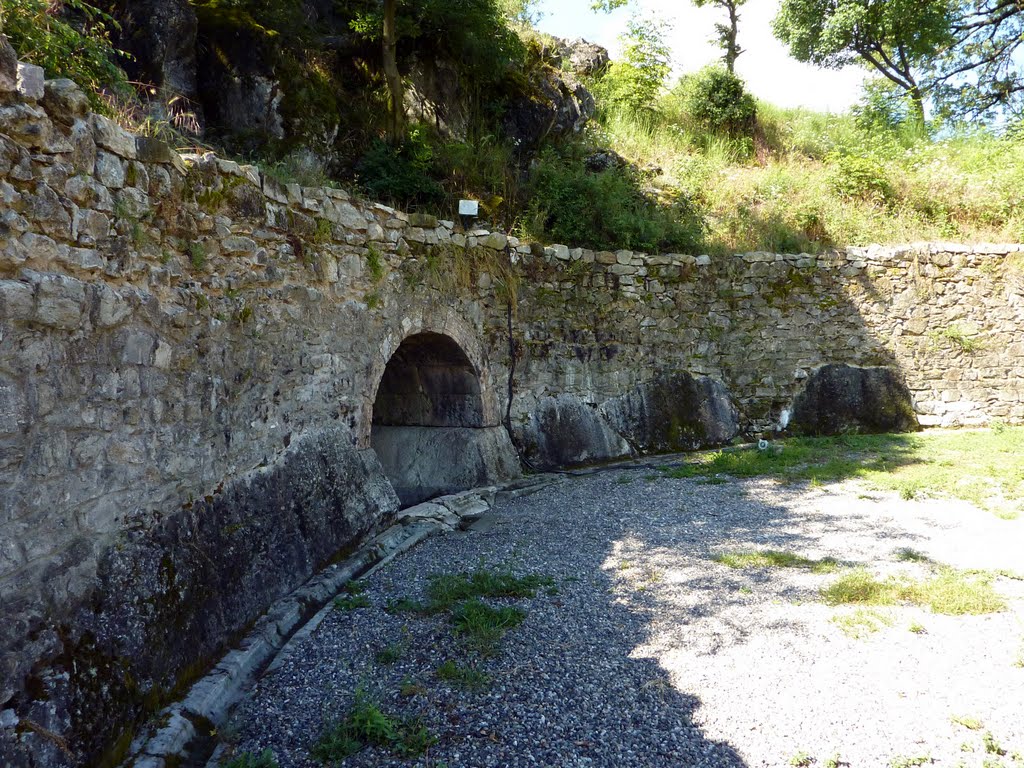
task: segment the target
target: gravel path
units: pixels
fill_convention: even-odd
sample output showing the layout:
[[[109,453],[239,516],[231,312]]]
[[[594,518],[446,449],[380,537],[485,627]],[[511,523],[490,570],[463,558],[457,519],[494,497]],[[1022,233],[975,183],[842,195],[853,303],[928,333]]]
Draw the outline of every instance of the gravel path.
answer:
[[[538,493],[499,505],[471,531],[434,537],[366,579],[370,607],[334,612],[263,680],[236,716],[232,731],[239,751],[273,750],[282,768],[318,765],[307,754],[326,720],[345,714],[360,686],[389,714],[420,718],[439,741],[421,758],[397,758],[382,748],[370,747],[343,762],[347,766],[789,766],[801,752],[823,767],[836,754],[848,766],[889,766],[895,759],[927,757],[942,766],[1024,766],[1024,709],[1024,669],[1014,663],[1024,655],[1024,581],[1000,577],[993,584],[1009,601],[1009,611],[981,616],[949,617],[906,606],[878,611],[891,624],[861,638],[848,637],[833,619],[853,611],[821,604],[817,592],[837,576],[792,569],[732,570],[709,559],[718,552],[770,548],[864,565],[879,574],[902,571],[924,576],[927,564],[899,562],[895,551],[907,546],[954,567],[1024,570],[1024,521],[1004,521],[959,501],[906,501],[889,494],[866,493],[853,482],[817,488],[758,479],[717,484],[654,478],[650,469],[623,468],[569,479]],[[524,622],[505,637],[496,656],[480,662],[492,683],[483,692],[469,692],[437,679],[433,672],[443,661],[471,659],[444,616],[424,617],[382,610],[391,599],[423,596],[428,574],[457,572],[481,566],[554,576],[558,593],[511,601],[528,613]],[[403,652],[395,664],[375,662],[375,653],[397,643]],[[953,722],[953,717],[978,719],[983,725],[975,731]],[[1007,754],[985,753],[986,732]]]

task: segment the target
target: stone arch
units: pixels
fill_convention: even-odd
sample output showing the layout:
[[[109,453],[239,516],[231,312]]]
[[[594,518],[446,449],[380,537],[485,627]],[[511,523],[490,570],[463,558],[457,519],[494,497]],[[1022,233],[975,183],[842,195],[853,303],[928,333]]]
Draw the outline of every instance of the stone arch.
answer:
[[[459,427],[479,428],[484,426],[480,379],[479,372],[459,345],[449,336],[428,331],[407,336],[390,358],[379,381],[373,407],[372,425],[387,426]]]
[[[411,337],[421,334],[434,334],[446,337],[456,345],[475,371],[480,390],[481,416],[480,427],[492,427],[501,425],[501,409],[482,343],[478,333],[456,312],[449,308],[428,307],[415,314],[404,317],[393,331],[387,333],[381,341],[366,370],[366,393],[356,427],[357,444],[362,447],[369,447],[374,414],[374,407],[387,365],[404,342]]]
[[[497,403],[475,337],[469,336],[465,346],[456,338],[466,330],[452,323],[434,331],[418,323],[404,322],[402,339],[395,345],[390,337],[381,344],[381,352],[389,354],[377,373],[372,373],[372,397],[368,415],[369,441],[402,503],[408,505],[439,495],[484,485],[519,476],[519,461],[505,428],[499,423]]]

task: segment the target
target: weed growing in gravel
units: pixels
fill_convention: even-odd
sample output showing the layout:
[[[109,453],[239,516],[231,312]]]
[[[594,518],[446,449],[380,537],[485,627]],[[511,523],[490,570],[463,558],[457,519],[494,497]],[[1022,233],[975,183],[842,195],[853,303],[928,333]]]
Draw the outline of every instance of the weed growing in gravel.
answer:
[[[1018,668],[1024,668],[1024,640],[1022,640],[1015,659],[1013,665]]]
[[[814,758],[809,754],[803,751],[799,751],[790,759],[789,764],[792,766],[796,766],[799,768],[804,768],[811,765],[814,761]]]
[[[336,609],[349,611],[370,606],[370,602],[367,596],[364,594],[366,587],[365,583],[360,580],[352,580],[345,584],[342,589],[345,594],[334,599],[333,604]]]
[[[405,645],[402,643],[392,643],[375,653],[375,661],[379,664],[387,665],[395,663],[400,660],[405,651]]]
[[[838,563],[834,558],[828,557],[817,560],[806,558],[790,552],[770,550],[763,551],[723,553],[712,557],[715,561],[732,568],[766,568],[771,567],[808,569],[816,573],[831,573],[837,569]]]
[[[360,608],[365,608],[370,606],[369,598],[365,595],[361,594],[349,595],[336,597],[333,602],[335,609],[346,611],[351,611]]]
[[[445,681],[465,690],[474,691],[480,691],[486,689],[490,682],[489,676],[473,666],[462,666],[449,659],[437,668],[436,673],[437,678]]]
[[[450,609],[458,602],[474,598],[533,598],[540,587],[550,587],[555,586],[554,578],[534,574],[518,577],[507,571],[489,571],[485,569],[479,569],[471,573],[447,574],[436,574],[431,576],[428,591],[429,604],[425,607],[426,612],[435,613]]]
[[[483,655],[489,655],[493,653],[497,645],[507,631],[519,625],[525,617],[523,611],[510,606],[495,608],[475,598],[459,604],[452,610],[452,622],[456,633],[465,636],[469,645]]]
[[[890,762],[890,768],[914,768],[914,767],[933,763],[931,756],[895,756]]]
[[[952,723],[960,725],[970,730],[980,730],[983,726],[983,722],[977,718],[966,716],[953,716],[950,718]]]
[[[878,490],[895,491],[905,498],[939,494],[964,499],[1005,519],[1015,519],[1024,508],[1024,428],[1006,427],[999,430],[933,431],[915,435],[847,435],[819,438],[792,438],[773,442],[771,449],[764,451],[747,448],[718,451],[698,457],[694,462],[664,470],[665,477],[674,478],[719,478],[722,474],[739,478],[761,476],[775,477],[783,480],[827,482],[859,477]]]
[[[326,765],[331,765],[352,755],[369,745],[381,746],[400,756],[409,757],[421,755],[436,742],[436,738],[417,720],[398,720],[384,713],[362,690],[357,690],[354,704],[345,718],[326,726],[311,751],[312,756]]]
[[[830,605],[851,604],[874,605],[914,604],[929,607],[933,612],[950,615],[981,614],[1002,611],[1006,606],[1005,600],[992,589],[989,576],[969,573],[946,567],[929,578],[919,580],[894,576],[884,580],[875,577],[864,569],[854,570],[842,576],[835,582],[821,591],[824,601]]]
[[[279,768],[275,755],[269,748],[257,755],[248,752],[244,752],[234,757],[230,760],[222,764],[222,768]]]
[[[908,547],[905,547],[897,550],[896,555],[898,561],[905,562],[931,562],[930,558],[923,553]]]
[[[991,732],[986,732],[982,737],[982,742],[986,753],[999,756],[1003,756],[1007,754],[1007,750],[1002,747],[995,739],[995,738]]]
[[[923,625],[918,622],[912,622],[908,628],[911,633],[918,634],[927,634],[927,630],[924,625]]]
[[[878,631],[885,626],[891,626],[894,622],[893,617],[887,613],[876,609],[860,608],[848,613],[840,614],[832,618],[832,622],[836,624],[845,635],[854,639],[862,639]]]
[[[826,760],[824,764],[824,768],[839,768],[844,764],[839,753],[837,753]]]

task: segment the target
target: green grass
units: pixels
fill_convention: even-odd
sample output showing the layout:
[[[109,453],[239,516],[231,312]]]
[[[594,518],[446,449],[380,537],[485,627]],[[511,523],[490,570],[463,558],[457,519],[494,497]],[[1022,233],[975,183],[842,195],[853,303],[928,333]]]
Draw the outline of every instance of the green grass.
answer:
[[[930,756],[896,756],[889,762],[890,768],[913,768],[934,762]]]
[[[893,617],[887,612],[881,611],[875,608],[858,608],[850,612],[834,616],[831,620],[845,635],[854,639],[863,639],[887,626],[891,626],[894,622]]]
[[[746,447],[708,453],[687,464],[666,470],[665,475],[672,478],[771,477],[786,481],[829,482],[857,478],[876,490],[897,492],[903,497],[937,496],[959,498],[1008,520],[1017,518],[1024,507],[1024,427],[1004,427],[999,429],[931,431],[912,435],[848,435],[818,438],[792,438],[776,441],[765,452]]]
[[[838,561],[830,557],[823,558],[819,560],[809,559],[790,552],[771,550],[725,553],[714,556],[714,560],[729,567],[738,569],[753,568],[797,568],[810,570],[815,573],[827,573],[834,572],[838,567]]]
[[[370,607],[371,603],[367,596],[360,594],[358,595],[349,595],[336,597],[333,602],[334,607],[339,610],[350,611],[362,608]]]
[[[326,765],[333,765],[358,752],[368,745],[380,746],[401,757],[415,757],[421,755],[436,742],[436,738],[416,719],[399,720],[385,713],[360,689],[352,707],[345,717],[326,726],[310,752],[313,757]]]
[[[474,571],[455,574],[435,574],[430,577],[428,588],[428,604],[423,608],[429,612],[438,612],[447,610],[459,602],[475,598],[533,598],[539,589],[554,586],[554,581],[551,577],[533,574],[519,577],[508,571],[492,571],[481,568]]]
[[[377,664],[388,665],[393,664],[400,660],[405,651],[405,645],[402,643],[392,643],[379,650],[375,655],[375,660]]]
[[[510,606],[493,607],[476,598],[458,604],[453,608],[451,616],[454,629],[457,635],[463,636],[469,646],[483,655],[489,655],[493,653],[506,632],[522,623],[526,615],[520,609]]]
[[[892,131],[861,129],[850,115],[827,115],[804,109],[784,109],[762,102],[758,104],[759,135],[752,144],[709,135],[694,124],[671,93],[662,100],[660,112],[640,117],[600,108],[600,127],[591,133],[638,166],[657,166],[664,171],[651,180],[660,197],[682,196],[694,203],[707,220],[709,250],[720,253],[755,250],[813,252],[829,246],[926,240],[1019,241],[1024,225],[1024,142],[1018,137],[999,138],[978,133],[933,140],[923,133],[904,129]]]
[[[953,716],[950,718],[952,723],[959,725],[970,730],[980,730],[983,726],[983,722],[977,718],[966,716]]]
[[[453,660],[448,660],[438,667],[435,674],[438,679],[451,683],[459,688],[470,691],[481,691],[486,689],[490,682],[490,676],[473,666],[461,665]]]
[[[999,756],[1003,756],[1007,754],[1007,750],[1002,747],[996,740],[994,736],[991,732],[986,732],[981,739],[986,753]]]
[[[905,547],[898,550],[896,554],[898,560],[902,562],[930,562],[930,558],[926,555],[918,551],[908,547]]]
[[[406,598],[390,601],[384,609],[390,613],[412,613],[423,617],[445,613],[449,615],[455,634],[463,640],[468,648],[484,656],[492,655],[507,631],[519,625],[525,617],[525,612],[513,606],[496,606],[484,602],[484,598],[491,600],[533,598],[541,588],[548,596],[557,594],[558,590],[553,577],[536,574],[518,576],[507,570],[490,570],[482,567],[473,571],[453,574],[432,574],[429,578],[425,600]]]
[[[814,759],[809,753],[802,751],[798,751],[789,761],[789,765],[801,768],[805,768],[812,765]]]
[[[928,607],[934,613],[950,615],[981,614],[1003,611],[1007,603],[991,586],[989,577],[943,567],[935,574],[923,579],[893,576],[882,580],[863,569],[856,569],[845,574],[821,591],[823,599],[828,605],[843,605],[847,604],[880,606],[906,604]]]
[[[248,752],[244,752],[231,758],[231,759],[222,764],[222,768],[279,768],[274,754],[269,748],[257,755]]]

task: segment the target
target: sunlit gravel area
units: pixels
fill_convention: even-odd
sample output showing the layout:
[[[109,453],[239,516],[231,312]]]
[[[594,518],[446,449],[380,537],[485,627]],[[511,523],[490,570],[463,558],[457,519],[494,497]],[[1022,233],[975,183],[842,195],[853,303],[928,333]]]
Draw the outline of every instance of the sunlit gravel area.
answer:
[[[437,741],[420,756],[403,756],[373,745],[338,763],[347,766],[912,766],[1024,766],[1024,584],[1012,572],[1024,572],[1024,520],[1004,520],[960,501],[902,499],[893,494],[869,492],[852,481],[817,487],[758,479],[717,483],[664,478],[649,466],[626,466],[567,478],[537,493],[500,503],[470,531],[435,536],[367,578],[367,606],[334,611],[259,684],[228,730],[237,754],[272,749],[280,767],[320,765],[309,755],[325,724],[346,714],[358,689],[386,715],[427,728]],[[520,607],[526,615],[488,658],[478,659],[443,614],[428,616],[385,610],[397,598],[422,599],[429,575],[481,568],[551,576],[555,585],[529,598],[490,601]],[[863,567],[880,576],[903,573],[921,578],[938,564],[1009,573],[991,576],[991,585],[1007,600],[1005,611],[953,617],[903,605],[867,609],[824,604],[819,591],[851,568]],[[834,557],[841,565],[831,574],[791,568],[732,569],[713,560],[717,554],[772,548],[810,558]],[[436,670],[448,659],[483,671],[490,683],[483,690],[465,690],[436,676]],[[897,553],[907,548],[929,560],[904,561]]]

